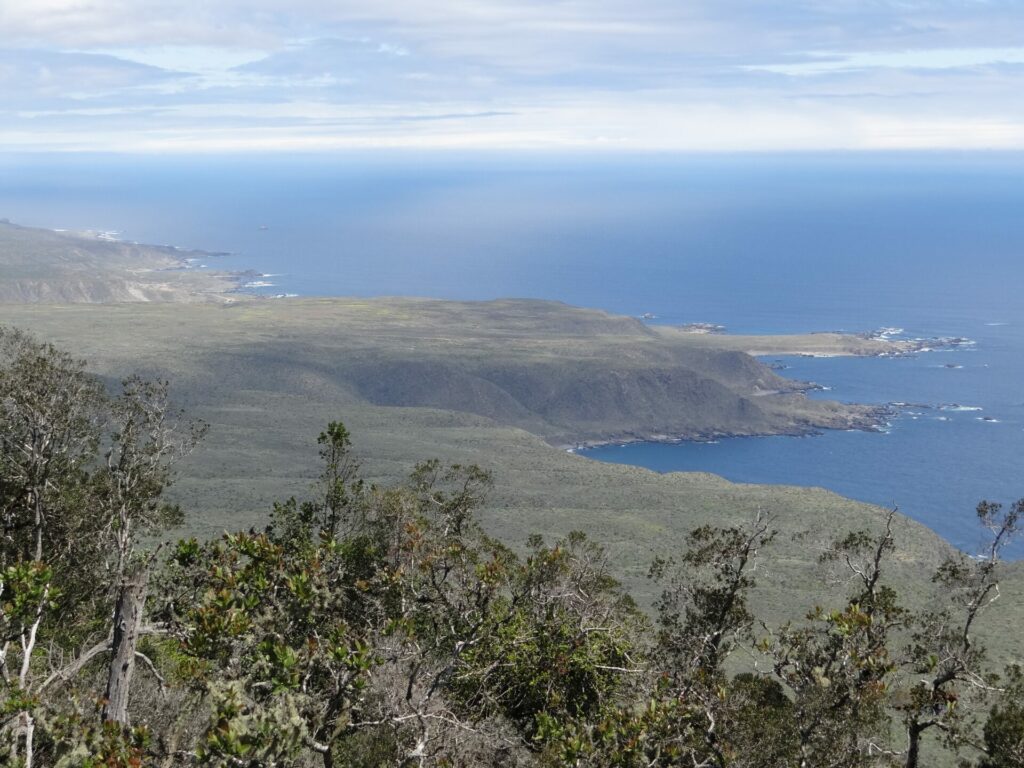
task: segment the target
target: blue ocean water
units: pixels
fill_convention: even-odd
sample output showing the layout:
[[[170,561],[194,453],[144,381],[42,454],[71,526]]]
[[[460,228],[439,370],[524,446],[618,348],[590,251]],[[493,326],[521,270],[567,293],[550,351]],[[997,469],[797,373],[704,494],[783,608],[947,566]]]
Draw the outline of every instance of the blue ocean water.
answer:
[[[183,157],[53,156],[0,157],[0,217],[35,226],[119,231],[127,239],[230,252],[209,267],[263,271],[264,292],[309,295],[416,295],[469,299],[515,296],[553,299],[634,315],[652,312],[660,323],[714,322],[737,332],[768,333],[903,327],[909,336],[968,336],[975,347],[902,359],[785,359],[786,374],[832,387],[824,396],[859,402],[908,402],[885,434],[835,432],[808,438],[749,438],[702,444],[614,446],[586,452],[591,458],[672,470],[714,471],[734,480],[819,485],[865,501],[896,506],[966,549],[978,543],[971,510],[980,498],[1009,502],[1024,494],[1024,304],[1024,156],[1000,153],[695,156],[389,155]],[[983,410],[939,409],[944,403]]]

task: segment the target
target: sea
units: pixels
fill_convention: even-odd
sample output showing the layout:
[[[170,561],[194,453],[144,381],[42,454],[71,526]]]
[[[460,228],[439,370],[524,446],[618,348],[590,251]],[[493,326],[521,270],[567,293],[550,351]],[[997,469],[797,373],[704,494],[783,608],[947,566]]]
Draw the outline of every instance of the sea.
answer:
[[[651,324],[714,323],[736,333],[868,332],[886,328],[905,338],[965,337],[974,343],[906,358],[767,358],[786,375],[826,387],[811,396],[863,403],[894,404],[892,420],[879,432],[832,431],[809,437],[731,438],[716,442],[609,446],[582,452],[591,460],[635,464],[660,472],[707,470],[734,481],[821,486],[853,498],[899,509],[968,551],[982,543],[973,508],[983,499],[1010,504],[1024,493],[1024,157],[1003,153],[875,153],[715,155],[371,152],[362,154],[205,156],[25,155],[0,157],[0,217],[30,226],[111,232],[124,239],[222,252],[196,268],[256,271],[248,290],[273,296],[415,295],[457,299],[539,297],[646,318]],[[1024,544],[1017,543],[1009,554],[1024,558]]]

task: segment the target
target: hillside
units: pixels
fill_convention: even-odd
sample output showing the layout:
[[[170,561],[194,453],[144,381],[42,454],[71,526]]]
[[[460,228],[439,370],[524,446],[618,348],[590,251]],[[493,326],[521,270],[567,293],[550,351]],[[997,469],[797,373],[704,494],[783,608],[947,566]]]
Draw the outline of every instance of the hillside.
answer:
[[[687,531],[700,524],[745,521],[759,509],[772,514],[782,534],[773,546],[772,568],[761,574],[758,613],[768,617],[795,616],[844,586],[828,580],[817,558],[826,542],[842,531],[878,525],[880,510],[821,490],[733,484],[715,476],[692,473],[660,475],[642,469],[598,463],[553,447],[587,441],[728,434],[803,433],[830,426],[867,425],[875,414],[868,409],[807,399],[797,391],[801,385],[782,378],[745,353],[879,354],[894,351],[886,342],[834,335],[758,338],[686,333],[596,311],[539,301],[451,302],[417,299],[301,299],[177,304],[158,301],[114,304],[1,303],[0,324],[24,327],[88,360],[91,369],[112,380],[134,371],[168,378],[187,413],[212,425],[207,439],[182,469],[174,494],[187,510],[187,529],[203,536],[263,521],[273,501],[306,492],[316,469],[315,436],[330,419],[341,419],[350,427],[369,476],[383,481],[401,477],[423,457],[481,465],[495,474],[496,486],[483,516],[488,531],[516,547],[533,531],[552,536],[580,528],[608,545],[617,572],[644,603],[652,597],[646,571],[652,557],[677,552]],[[901,517],[894,577],[909,600],[926,600],[929,573],[949,547],[925,527]],[[989,620],[993,644],[1006,655],[1023,596],[1017,575],[1004,589],[1005,612]],[[20,257],[0,247],[1,283],[17,272]],[[97,254],[124,253],[99,240]],[[55,254],[67,244],[43,235]]]
[[[100,310],[85,305],[59,308],[7,307],[0,320],[44,329],[47,335],[75,345],[74,329],[93,328],[108,342],[94,353],[97,360],[134,347],[137,364],[155,366],[216,401],[225,398],[224,382],[243,377],[248,389],[291,393],[361,405],[433,408],[471,413],[528,430],[559,446],[607,440],[701,438],[725,435],[800,434],[823,428],[869,427],[879,416],[871,409],[808,399],[798,392],[802,384],[785,380],[743,352],[710,348],[689,335],[667,336],[633,319],[552,303],[529,301],[461,303],[413,299],[255,301],[227,307],[195,306],[184,312],[172,305],[155,305],[144,310],[129,305]]]
[[[567,426],[592,434],[641,434],[627,419],[681,416],[678,432],[711,424],[755,431],[739,422],[713,421],[741,415],[761,419],[757,426],[806,429],[831,417],[863,413],[789,394],[762,394],[766,390],[794,387],[743,353],[696,348],[687,336],[672,340],[632,319],[550,303],[509,301],[475,304],[406,299],[254,301],[235,306],[146,304],[49,306],[0,305],[0,323],[24,327],[85,357],[96,371],[113,378],[135,370],[169,378],[188,413],[212,424],[208,438],[184,468],[174,493],[190,512],[189,529],[204,535],[262,520],[274,500],[306,492],[316,467],[314,437],[329,419],[342,419],[350,428],[370,476],[385,481],[403,476],[417,460],[430,457],[485,466],[498,481],[484,517],[489,531],[514,545],[536,530],[551,535],[581,528],[609,545],[619,573],[640,597],[651,594],[644,574],[653,555],[673,552],[694,525],[747,519],[759,509],[773,514],[783,535],[775,546],[779,555],[761,593],[764,610],[775,615],[822,600],[822,575],[816,559],[823,545],[840,530],[877,525],[879,510],[820,490],[733,484],[715,476],[693,473],[660,475],[641,469],[600,463],[550,447],[545,440],[565,439]],[[905,519],[901,523],[900,580],[919,598],[926,575],[949,547],[924,527]],[[673,388],[652,386],[670,375],[700,381],[703,389],[684,390],[688,407],[677,406]],[[592,413],[588,391],[613,391],[608,400],[620,408],[602,421]],[[610,389],[611,379],[648,393],[641,412],[625,389]],[[558,386],[579,394],[557,398]]]
[[[207,260],[212,254],[178,250],[174,248],[119,242],[98,234],[61,232],[23,227],[0,220],[0,302],[100,303],[121,302],[223,302],[237,300],[228,294],[238,288],[238,277],[227,273],[196,269],[188,259]]]

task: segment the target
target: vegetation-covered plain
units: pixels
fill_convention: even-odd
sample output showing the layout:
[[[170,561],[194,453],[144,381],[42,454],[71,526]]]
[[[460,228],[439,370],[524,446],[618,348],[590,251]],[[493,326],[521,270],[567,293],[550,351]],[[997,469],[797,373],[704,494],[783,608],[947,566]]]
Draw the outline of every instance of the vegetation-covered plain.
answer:
[[[239,381],[246,389],[288,393],[361,405],[429,408],[471,413],[530,431],[553,444],[810,432],[822,428],[870,427],[879,417],[875,409],[809,399],[799,392],[805,384],[784,379],[742,351],[711,346],[702,335],[669,332],[644,325],[639,320],[548,302],[517,300],[465,303],[418,299],[289,299],[245,302],[229,306],[123,305],[6,305],[0,308],[0,321],[34,328],[71,346],[88,345],[91,361],[123,364],[129,354],[139,366],[173,370],[206,399],[227,397],[226,381]],[[91,343],[80,331],[93,328],[103,344]]]

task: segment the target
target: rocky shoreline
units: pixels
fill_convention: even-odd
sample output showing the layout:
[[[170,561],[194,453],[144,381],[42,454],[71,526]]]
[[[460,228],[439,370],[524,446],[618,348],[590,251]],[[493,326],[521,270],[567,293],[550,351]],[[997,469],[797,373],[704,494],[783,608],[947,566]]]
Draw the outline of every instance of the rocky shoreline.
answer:
[[[638,434],[630,433],[559,443],[556,447],[571,453],[582,453],[592,449],[615,445],[621,446],[642,443],[676,444],[687,443],[712,443],[727,439],[765,437],[808,437],[820,435],[829,430],[882,432],[897,411],[896,404],[880,406],[850,406],[863,411],[855,418],[850,418],[840,423],[838,419],[834,424],[812,424],[794,425],[790,428],[766,431],[726,431]]]
[[[835,423],[826,423],[795,425],[789,429],[750,432],[736,431],[630,434],[622,434],[570,442],[557,446],[569,452],[576,453],[611,445],[626,445],[646,442],[666,444],[677,444],[687,442],[708,443],[731,438],[786,436],[800,437],[817,435],[833,429],[883,432],[893,417],[900,411],[911,407],[938,410],[976,410],[972,407],[949,404],[928,405],[894,402],[883,406],[863,406],[849,405],[848,409],[858,409],[860,413],[852,414],[845,409],[846,420],[838,416]],[[878,357],[907,357],[930,352],[973,347],[977,342],[965,337],[904,338],[902,328],[882,328],[875,331],[856,334],[840,332],[825,332],[792,338],[825,337],[829,339],[858,339],[871,346],[846,348],[832,352],[817,351],[809,352],[792,351],[790,356],[814,358],[845,356]],[[673,326],[675,330],[697,335],[714,334],[720,339],[731,337],[723,336],[724,327],[706,323],[694,323],[684,326]],[[796,393],[828,390],[818,383],[793,381],[790,391]],[[787,367],[781,360],[763,363],[772,370],[783,370]]]
[[[903,338],[904,329],[900,328],[884,328],[860,335],[864,339],[871,341],[886,342],[894,347],[890,352],[879,352],[875,356],[892,357],[910,356],[928,352],[967,348],[975,346],[976,342],[966,337],[955,336],[943,337],[931,337]]]

